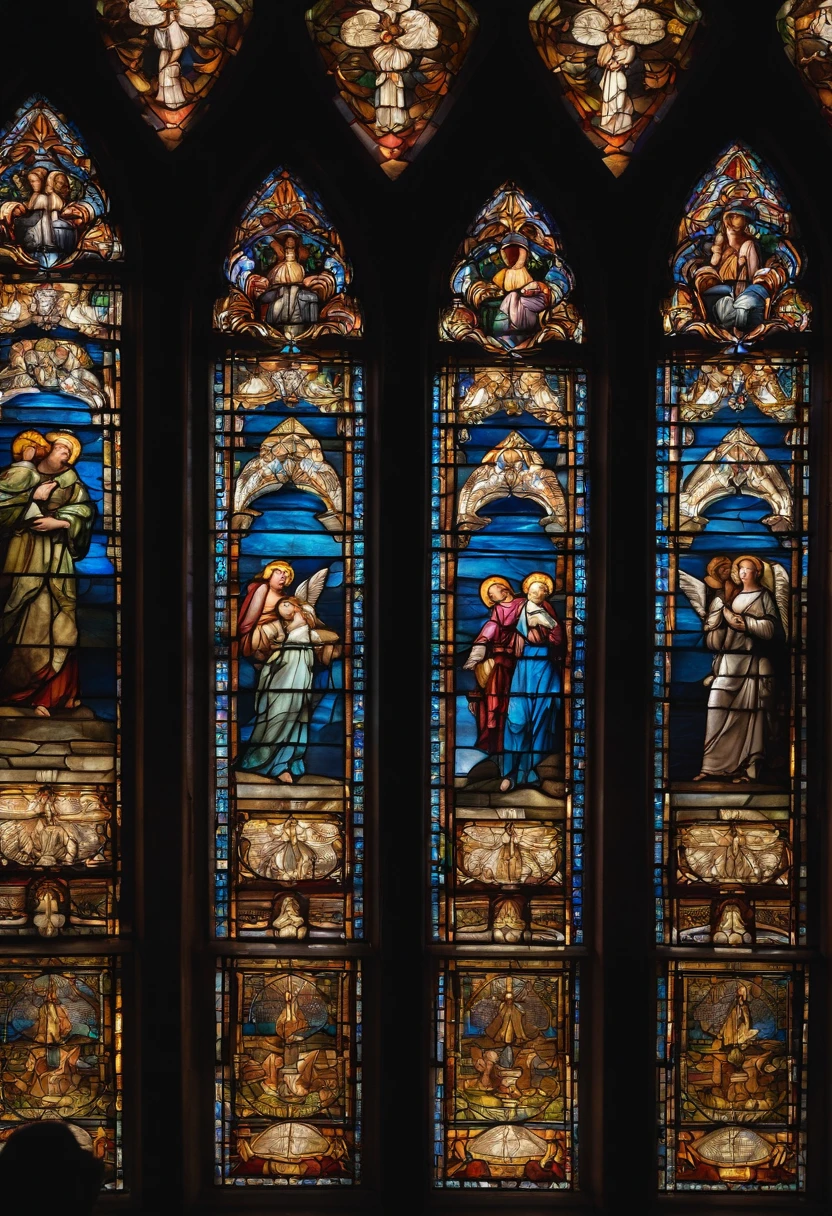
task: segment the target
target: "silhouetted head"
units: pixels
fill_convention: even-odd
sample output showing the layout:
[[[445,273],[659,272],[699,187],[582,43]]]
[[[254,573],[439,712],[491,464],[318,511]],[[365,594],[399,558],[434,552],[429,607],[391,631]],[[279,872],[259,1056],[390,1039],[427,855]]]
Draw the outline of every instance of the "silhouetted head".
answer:
[[[51,1120],[21,1126],[4,1142],[0,1156],[0,1194],[4,1211],[11,1213],[37,1210],[61,1212],[61,1216],[90,1216],[102,1183],[103,1166],[91,1153],[80,1146],[69,1127],[61,1121]]]

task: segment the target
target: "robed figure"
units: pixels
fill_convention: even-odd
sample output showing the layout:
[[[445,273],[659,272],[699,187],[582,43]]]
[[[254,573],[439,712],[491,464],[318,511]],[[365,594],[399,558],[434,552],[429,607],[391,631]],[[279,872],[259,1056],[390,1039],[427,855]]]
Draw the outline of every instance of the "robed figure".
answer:
[[[477,747],[496,759],[502,772],[501,790],[506,791],[517,785],[539,784],[538,765],[556,750],[557,728],[561,702],[564,630],[549,599],[555,586],[547,574],[533,573],[523,582],[523,596],[517,596],[505,578],[493,577],[484,581],[479,592],[484,603],[491,606],[490,617],[476,638],[464,668],[475,671],[478,686],[469,696],[469,703],[478,723]]]
[[[75,708],[81,703],[77,656],[78,630],[76,616],[77,587],[76,566],[88,553],[96,509],[74,466],[81,452],[81,442],[70,432],[52,432],[45,437],[41,459],[22,461],[0,472],[0,539],[4,543],[3,580],[8,590],[0,621],[0,700],[1,704],[33,707],[41,717],[56,709]],[[32,456],[32,442],[23,454]]]

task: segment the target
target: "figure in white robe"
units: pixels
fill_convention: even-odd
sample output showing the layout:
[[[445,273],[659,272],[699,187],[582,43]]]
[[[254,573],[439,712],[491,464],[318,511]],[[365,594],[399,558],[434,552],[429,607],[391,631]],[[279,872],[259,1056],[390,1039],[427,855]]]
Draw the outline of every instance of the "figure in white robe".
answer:
[[[775,668],[771,656],[788,629],[788,576],[783,566],[769,565],[756,556],[743,556],[733,563],[731,579],[741,587],[729,606],[724,596],[716,595],[707,606],[703,593],[699,597],[697,581],[683,572],[679,583],[702,618],[706,644],[715,654],[710,685],[702,766],[696,780],[729,778],[735,781],[757,781],[758,767],[766,760],[776,718]],[[765,585],[769,581],[775,590]]]
[[[130,18],[139,25],[154,28],[154,44],[159,48],[158,81],[157,101],[170,110],[181,108],[187,103],[180,81],[180,60],[183,52],[190,42],[189,29],[211,29],[216,22],[217,16],[213,3],[207,0],[149,0],[131,0],[129,7]]]
[[[626,134],[633,125],[634,106],[628,92],[627,69],[636,61],[636,45],[651,45],[665,38],[666,22],[662,15],[640,6],[640,0],[595,0],[595,4],[584,9],[576,16],[572,26],[572,34],[576,41],[587,46],[598,47],[597,66],[602,69],[601,88],[601,109],[598,121],[599,128],[611,137]]]

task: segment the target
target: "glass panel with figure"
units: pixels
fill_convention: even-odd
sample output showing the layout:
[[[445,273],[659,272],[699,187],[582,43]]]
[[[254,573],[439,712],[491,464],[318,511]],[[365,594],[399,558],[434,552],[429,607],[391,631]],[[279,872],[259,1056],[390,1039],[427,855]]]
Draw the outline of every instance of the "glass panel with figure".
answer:
[[[655,122],[659,121],[676,95],[679,80],[690,64],[696,36],[702,21],[702,10],[691,0],[653,0],[647,5],[638,0],[537,0],[529,15],[532,37],[543,60],[559,81],[564,97],[586,136],[601,152],[604,163],[615,176],[622,174]]]
[[[441,122],[449,91],[464,62],[478,29],[478,17],[466,0],[320,0],[306,12],[307,27],[338,90],[335,104],[389,178],[396,179],[427,143]]]
[[[38,95],[16,114],[0,141],[0,465],[0,936],[112,935],[118,932],[120,669],[119,611],[121,598],[120,287],[102,272],[72,272],[77,259],[108,261],[120,256],[120,242],[108,219],[109,205],[79,134]]]
[[[446,963],[437,980],[436,1000],[434,1185],[449,1188],[474,1187],[499,1190],[536,1189],[566,1189],[577,1186],[576,1151],[579,986],[576,968],[567,963],[531,961],[520,963],[457,960]]]
[[[190,125],[206,107],[207,98],[230,59],[238,53],[252,15],[253,0],[96,0],[98,19],[108,56],[123,88],[168,149],[176,148]]]
[[[216,929],[218,936],[326,941],[362,936],[364,675],[363,436],[362,372],[348,360],[264,355],[229,358],[216,372],[215,610],[216,614],[215,680],[217,737],[215,777],[217,822]]]
[[[659,1119],[663,1129],[660,1147],[659,1189],[666,1191],[728,1191],[735,1194],[802,1190],[805,1184],[806,1054],[806,1002],[808,992],[806,970],[800,966],[759,961],[755,963],[669,963],[659,983]]]
[[[478,213],[455,257],[451,280],[453,299],[440,318],[440,337],[449,342],[472,340],[493,353],[527,350],[552,340],[583,341],[583,321],[570,299],[574,286],[573,274],[563,258],[559,232],[552,218],[513,181],[507,181],[499,188]]]
[[[121,1130],[122,1092],[122,1026],[120,977],[117,959],[90,956],[61,958],[0,958],[0,1052],[2,1071],[0,1090],[0,1147],[21,1125],[64,1118],[79,1144],[104,1164],[104,1188],[119,1191],[123,1184]]]
[[[797,287],[804,263],[790,208],[773,174],[746,144],[736,143],[729,146],[700,180],[686,204],[671,265],[674,288],[663,309],[665,333],[691,334],[727,344],[741,354],[755,342],[778,332],[797,334],[809,329],[812,309]]]
[[[732,360],[717,355],[711,362],[671,362],[659,374],[658,439],[658,508],[655,809],[661,867],[657,872],[658,940],[688,946],[795,945],[806,939],[801,906],[805,901],[805,663],[808,500],[808,370],[801,359],[770,356]]]
[[[787,55],[799,72],[806,86],[820,106],[827,121],[832,123],[832,5],[829,0],[785,0],[777,14],[777,24]]]
[[[436,381],[433,437],[433,635],[432,678],[433,934],[439,941],[574,944],[581,941],[585,726],[584,687],[586,588],[586,385],[583,373],[563,368],[455,367]]]
[[[228,1185],[271,1185],[342,1186],[358,1182],[361,1174],[361,966],[352,960],[250,959],[227,960],[217,971],[216,1182]]]

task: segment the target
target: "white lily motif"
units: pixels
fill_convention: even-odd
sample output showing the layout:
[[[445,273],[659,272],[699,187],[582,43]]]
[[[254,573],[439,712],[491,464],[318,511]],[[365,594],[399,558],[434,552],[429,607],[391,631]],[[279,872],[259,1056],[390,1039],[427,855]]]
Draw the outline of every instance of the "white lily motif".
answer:
[[[187,103],[180,82],[180,60],[183,50],[189,45],[190,37],[186,29],[211,29],[216,21],[216,10],[209,0],[130,0],[129,9],[130,18],[139,25],[154,28],[154,41],[160,52],[159,60],[157,100],[170,109],[180,108]]]
[[[634,107],[627,90],[627,78],[625,70],[636,58],[636,45],[649,45],[662,40],[666,31],[666,21],[660,14],[640,6],[640,0],[595,0],[595,4],[588,7],[577,15],[572,24],[572,36],[583,45],[598,47],[597,64],[604,70],[601,84],[602,105],[599,123],[600,129],[611,135],[623,134],[632,128]]]
[[[406,103],[405,87],[401,73],[413,63],[412,51],[432,50],[439,43],[439,28],[425,13],[409,6],[409,0],[371,0],[372,9],[362,9],[343,23],[339,34],[347,46],[371,48],[372,59],[378,71],[375,100],[376,128],[379,132],[394,133],[405,130],[410,124]]]

